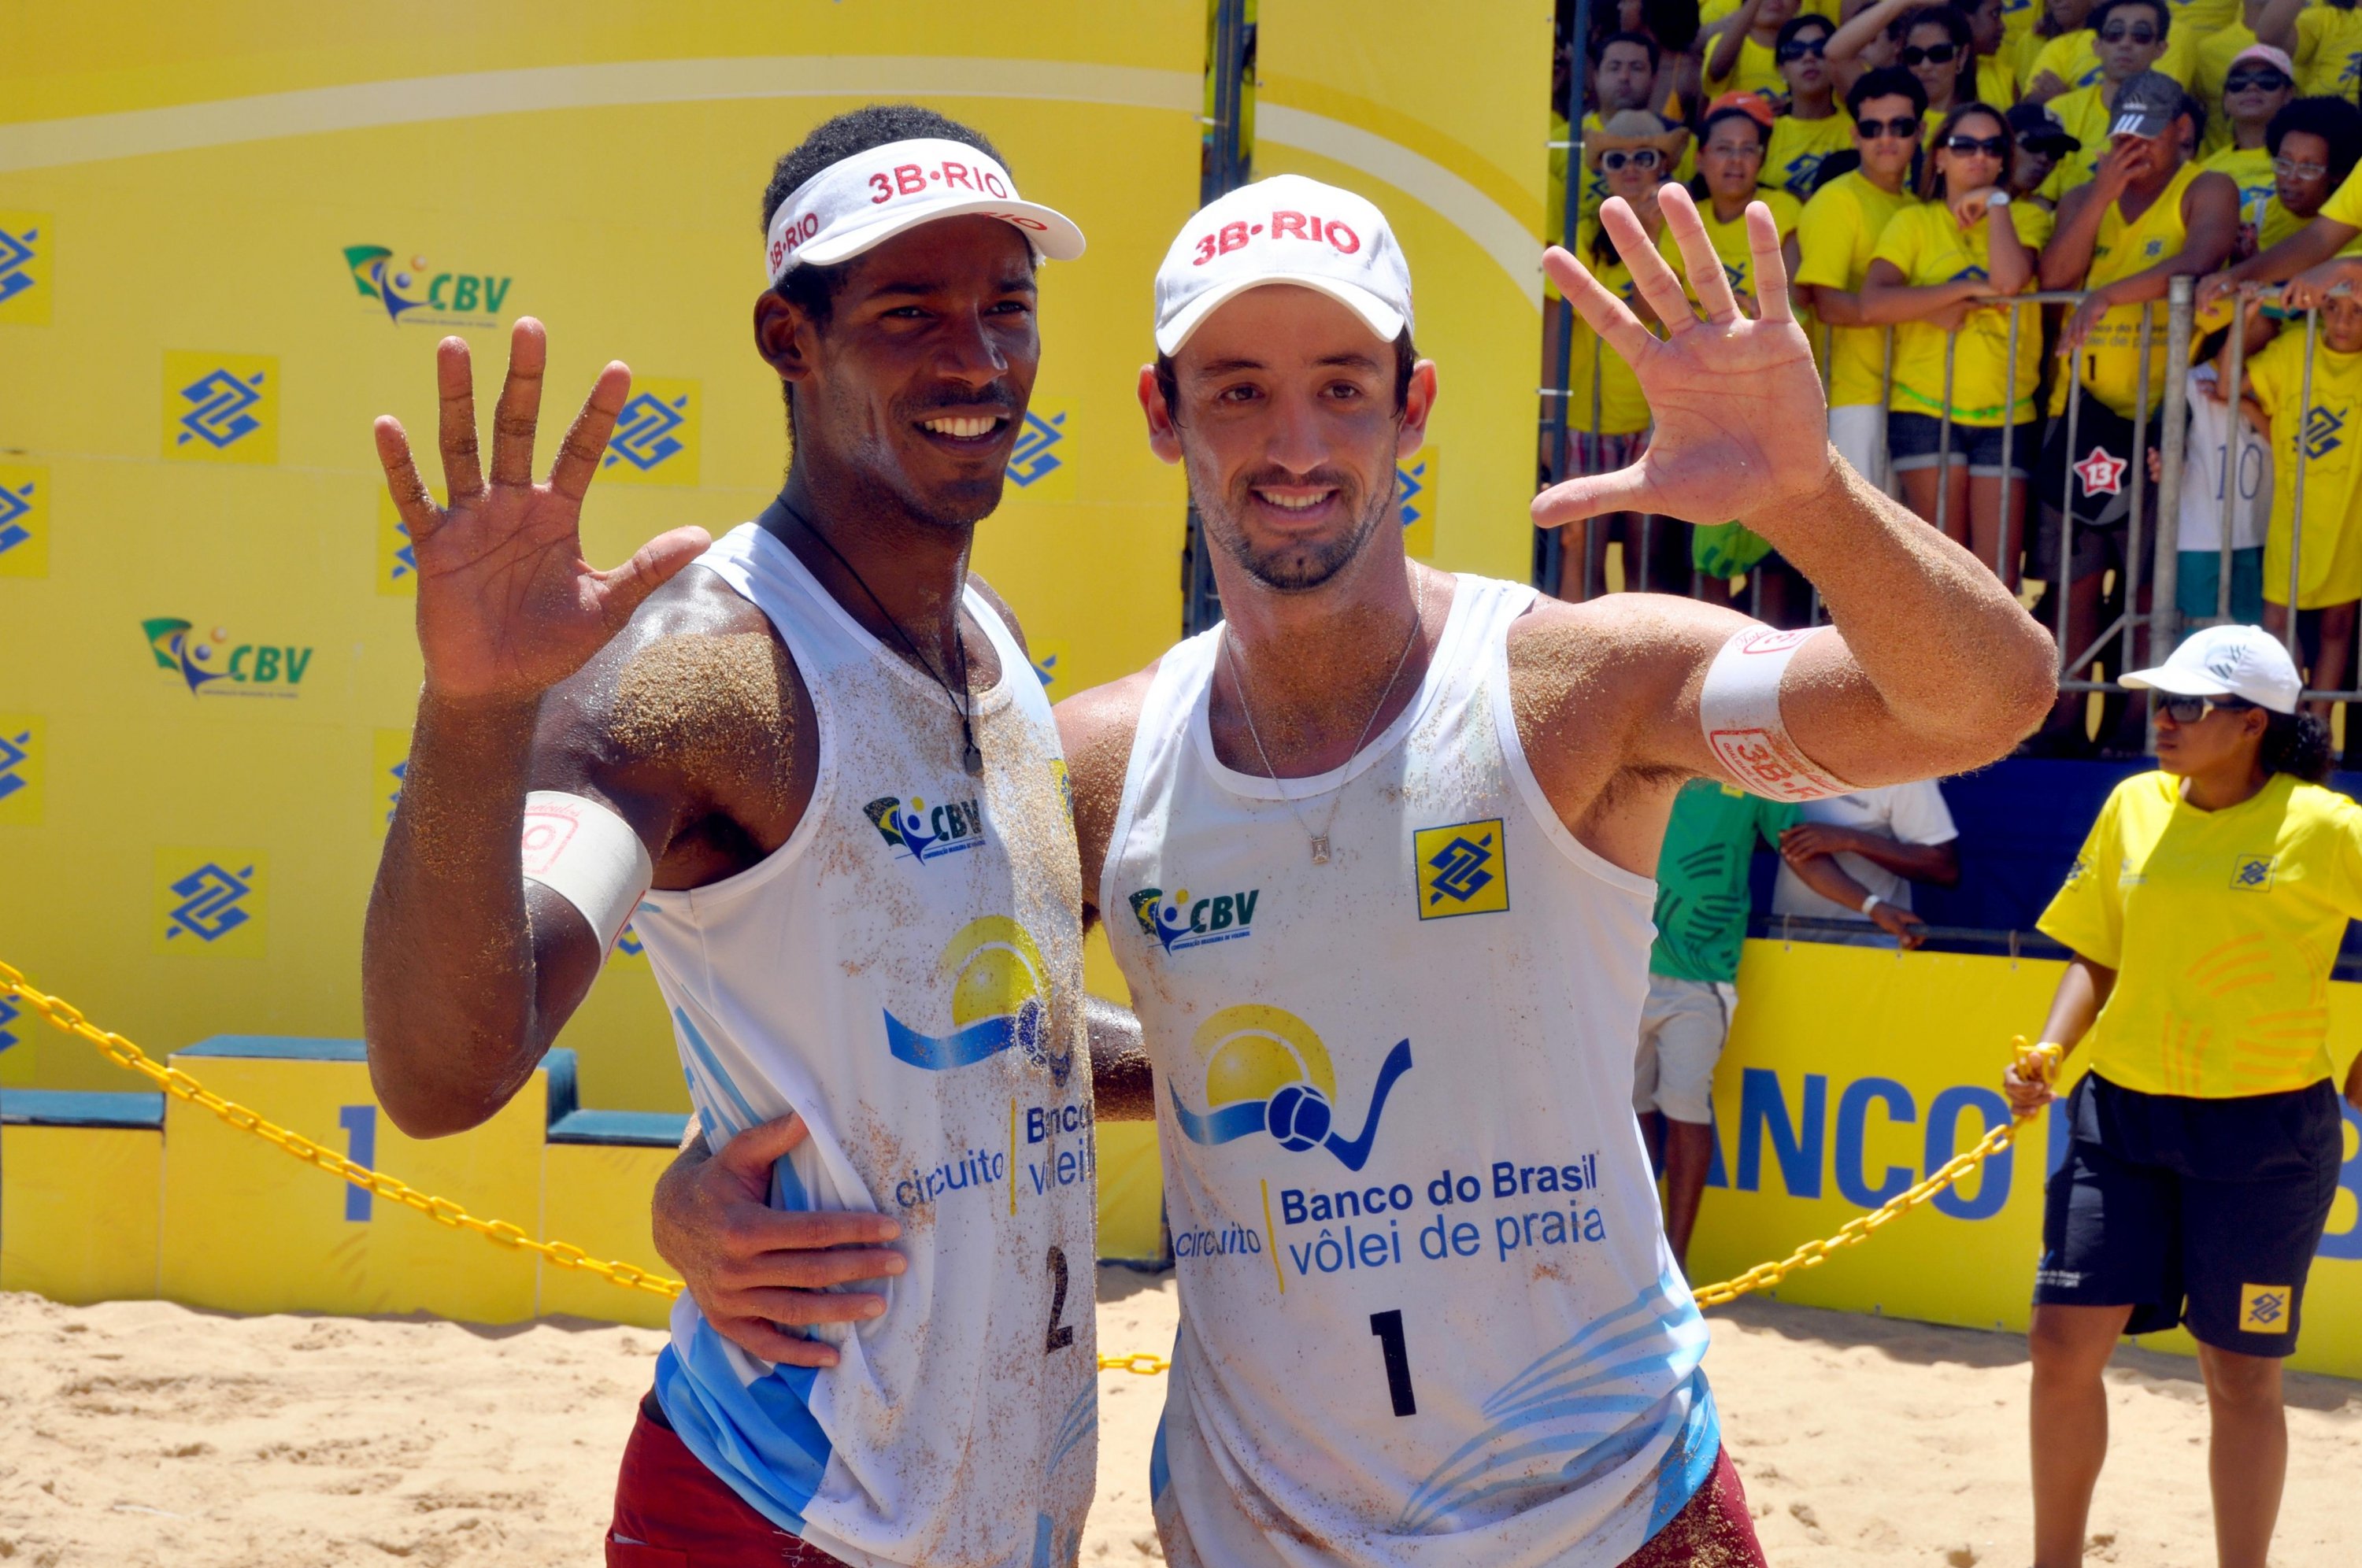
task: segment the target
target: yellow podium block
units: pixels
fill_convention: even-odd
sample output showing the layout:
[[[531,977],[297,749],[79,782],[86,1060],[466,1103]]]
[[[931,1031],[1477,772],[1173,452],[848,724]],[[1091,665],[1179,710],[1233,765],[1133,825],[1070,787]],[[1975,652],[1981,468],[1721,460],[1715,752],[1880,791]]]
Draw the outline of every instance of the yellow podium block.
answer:
[[[535,1257],[505,1249],[328,1176],[194,1106],[174,1099],[166,1112],[161,1295],[190,1305],[240,1312],[311,1311],[362,1315],[422,1310],[454,1319],[491,1323],[523,1320],[535,1315]],[[531,1227],[540,1209],[543,1139],[553,1110],[572,1109],[572,1053],[554,1052],[511,1103],[482,1126],[450,1138],[417,1142],[397,1131],[372,1094],[363,1044],[358,1041],[219,1036],[173,1055],[171,1061],[225,1097],[254,1108],[277,1123],[482,1218]]]
[[[686,1116],[662,1113],[579,1110],[553,1122],[544,1154],[542,1235],[580,1247],[595,1259],[666,1271],[652,1242],[651,1206],[656,1182],[674,1158],[685,1132]],[[668,1326],[672,1302],[645,1290],[619,1287],[596,1275],[540,1261],[538,1310],[544,1316],[562,1314],[654,1328]]]
[[[154,1297],[157,1293],[164,1108],[162,1094],[11,1090],[0,1095],[0,1290],[29,1291],[68,1304]]]

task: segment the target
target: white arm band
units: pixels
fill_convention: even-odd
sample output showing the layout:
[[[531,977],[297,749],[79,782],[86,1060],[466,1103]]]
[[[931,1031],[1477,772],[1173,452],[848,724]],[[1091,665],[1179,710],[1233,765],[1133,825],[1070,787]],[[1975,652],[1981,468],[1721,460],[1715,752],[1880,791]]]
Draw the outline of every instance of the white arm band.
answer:
[[[1779,695],[1783,674],[1799,645],[1829,627],[1779,632],[1755,623],[1733,635],[1710,665],[1700,695],[1700,716],[1707,745],[1735,782],[1754,794],[1778,801],[1797,802],[1851,793],[1853,789],[1813,762],[1787,732],[1781,714]]]
[[[583,915],[598,939],[602,965],[653,878],[652,860],[635,830],[612,809],[579,795],[536,790],[527,795],[523,824],[522,866],[524,880],[539,884],[568,900]]]

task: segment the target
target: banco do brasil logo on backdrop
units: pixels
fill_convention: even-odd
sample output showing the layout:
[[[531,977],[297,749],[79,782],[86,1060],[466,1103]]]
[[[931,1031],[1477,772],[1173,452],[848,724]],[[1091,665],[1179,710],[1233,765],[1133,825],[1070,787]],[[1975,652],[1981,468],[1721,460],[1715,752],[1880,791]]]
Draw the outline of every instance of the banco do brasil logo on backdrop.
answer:
[[[361,298],[374,303],[392,324],[440,326],[491,326],[498,323],[513,280],[507,274],[450,268],[433,263],[423,253],[403,257],[383,245],[346,246],[343,254],[349,277]]]
[[[175,460],[260,464],[275,463],[278,456],[279,362],[271,356],[170,350],[164,354],[162,435],[163,456]]]
[[[0,211],[0,324],[47,325],[50,320],[49,276],[52,221],[48,215],[29,212]]]
[[[1175,1119],[1183,1133],[1195,1143],[1211,1146],[1264,1132],[1291,1152],[1324,1148],[1350,1171],[1361,1171],[1373,1151],[1386,1099],[1395,1084],[1413,1065],[1408,1039],[1398,1042],[1387,1054],[1377,1074],[1359,1133],[1348,1139],[1337,1127],[1339,1095],[1335,1069],[1324,1043],[1304,1021],[1285,1010],[1264,1004],[1242,1004],[1220,1010],[1200,1026],[1192,1040],[1192,1055],[1203,1069],[1205,1112],[1194,1111],[1185,1103],[1178,1084],[1167,1078]]]
[[[600,466],[601,481],[689,486],[698,483],[700,451],[700,391],[696,380],[645,378],[634,380],[632,394],[621,411]]]
[[[1073,1042],[1052,1038],[1049,977],[1037,944],[1019,922],[997,914],[974,921],[951,938],[939,960],[939,975],[948,985],[951,1033],[937,1035],[922,1032],[887,1010],[883,1017],[891,1055],[911,1066],[938,1072],[970,1066],[1015,1047],[1063,1087],[1073,1066]]]
[[[264,954],[267,857],[256,849],[218,846],[171,846],[155,851],[155,950],[164,954],[259,957]]]
[[[908,852],[913,859],[923,863],[981,846],[988,840],[978,800],[947,801],[930,807],[922,797],[908,799],[888,796],[871,801],[862,809],[885,841],[891,847]]]
[[[296,697],[311,665],[315,650],[309,646],[244,640],[220,625],[205,631],[179,617],[158,617],[140,624],[154,666],[177,676],[193,697]]]
[[[1168,900],[1162,889],[1145,888],[1132,893],[1128,901],[1143,934],[1157,942],[1167,954],[1253,935],[1252,924],[1261,895],[1260,889],[1193,897],[1188,888],[1177,889]]]

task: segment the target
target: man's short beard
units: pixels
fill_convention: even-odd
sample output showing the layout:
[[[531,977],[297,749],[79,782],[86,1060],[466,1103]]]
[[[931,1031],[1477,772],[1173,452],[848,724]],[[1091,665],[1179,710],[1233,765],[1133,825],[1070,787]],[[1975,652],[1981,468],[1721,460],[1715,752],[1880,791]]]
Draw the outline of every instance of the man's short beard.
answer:
[[[1357,525],[1349,536],[1330,541],[1293,542],[1260,552],[1251,547],[1237,519],[1252,501],[1250,491],[1259,482],[1286,482],[1254,475],[1235,486],[1235,494],[1225,494],[1218,482],[1203,482],[1191,464],[1191,490],[1205,533],[1254,581],[1279,593],[1302,593],[1325,585],[1360,555],[1381,524],[1396,513],[1391,483],[1382,493],[1364,498]],[[1322,469],[1308,477],[1313,482],[1336,483],[1341,499],[1351,507],[1361,488],[1341,471]],[[1209,495],[1220,496],[1220,503],[1209,506],[1205,499]]]

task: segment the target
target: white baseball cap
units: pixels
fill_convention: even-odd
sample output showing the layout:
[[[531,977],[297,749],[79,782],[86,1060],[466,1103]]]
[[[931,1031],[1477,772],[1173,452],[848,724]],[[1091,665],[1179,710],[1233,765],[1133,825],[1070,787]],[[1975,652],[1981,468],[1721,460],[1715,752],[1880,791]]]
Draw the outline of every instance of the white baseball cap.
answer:
[[[964,215],[996,217],[1023,231],[1038,258],[1074,260],[1085,251],[1085,237],[1073,222],[1050,207],[1020,200],[1007,171],[990,156],[966,143],[942,138],[913,138],[886,144],[834,162],[796,189],[778,208],[767,231],[765,264],[773,285],[800,264],[831,265],[854,258],[897,234],[924,223]]]
[[[1242,292],[1267,284],[1295,284],[1322,293],[1351,308],[1378,337],[1390,343],[1412,324],[1411,283],[1407,262],[1385,216],[1375,205],[1353,193],[1297,175],[1279,175],[1241,187],[1209,204],[1187,220],[1160,267],[1155,281],[1155,343],[1161,354],[1174,355],[1212,311]]]
[[[2302,688],[2296,666],[2280,641],[2258,627],[2249,625],[2219,625],[2200,630],[2188,636],[2161,666],[2125,674],[2124,683],[2127,688],[2157,690],[2172,695],[2210,697],[2235,696],[2278,713],[2295,713]]]

